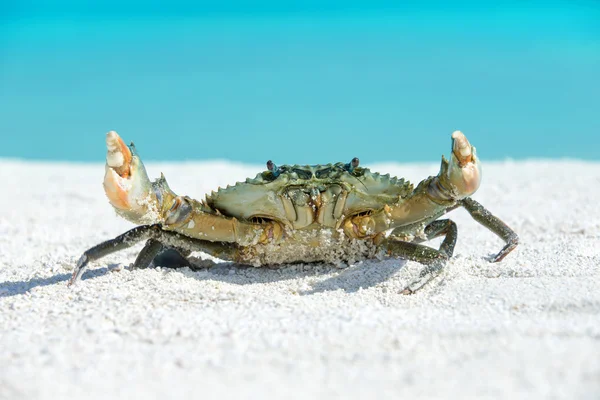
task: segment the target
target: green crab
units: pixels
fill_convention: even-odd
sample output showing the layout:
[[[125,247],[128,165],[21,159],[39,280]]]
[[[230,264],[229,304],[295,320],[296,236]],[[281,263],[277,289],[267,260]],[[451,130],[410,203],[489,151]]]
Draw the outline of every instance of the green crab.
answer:
[[[353,262],[370,258],[393,257],[417,261],[426,267],[404,290],[405,294],[412,294],[437,276],[453,253],[457,237],[457,226],[452,220],[438,218],[457,207],[464,207],[474,219],[504,240],[505,245],[491,260],[499,262],[518,245],[518,236],[514,231],[470,197],[479,187],[481,179],[480,165],[475,149],[460,130],[452,133],[452,150],[450,162],[443,157],[439,173],[420,182],[416,188],[405,180],[373,172],[359,166],[358,157],[347,163],[304,166],[298,165],[283,165],[278,167],[271,161],[267,161],[267,169],[256,176],[211,193],[202,201],[174,194],[163,176],[151,183],[133,144],[127,146],[115,131],[110,131],[106,137],[107,151],[104,184],[106,195],[118,214],[139,226],[85,251],[78,262],[69,284],[74,284],[80,279],[90,262],[143,241],[145,245],[133,264],[133,268],[146,268],[155,260],[175,259],[175,264],[184,264],[191,252],[200,251],[221,259],[248,265],[259,266],[301,262]],[[421,243],[444,235],[438,250]]]

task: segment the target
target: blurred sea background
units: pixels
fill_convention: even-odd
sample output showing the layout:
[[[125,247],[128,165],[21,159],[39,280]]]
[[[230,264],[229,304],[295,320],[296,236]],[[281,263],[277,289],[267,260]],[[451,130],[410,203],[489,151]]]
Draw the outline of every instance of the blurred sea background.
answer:
[[[0,4],[0,158],[102,162],[105,154],[104,133],[115,129],[127,140],[133,140],[144,160],[178,161],[223,159],[246,163],[327,163],[360,157],[363,164],[382,162],[439,161],[440,154],[449,154],[450,133],[457,128],[466,133],[483,160],[547,158],[600,159],[600,2],[595,0],[470,2],[466,1],[308,1],[182,2],[140,1],[8,0]]]

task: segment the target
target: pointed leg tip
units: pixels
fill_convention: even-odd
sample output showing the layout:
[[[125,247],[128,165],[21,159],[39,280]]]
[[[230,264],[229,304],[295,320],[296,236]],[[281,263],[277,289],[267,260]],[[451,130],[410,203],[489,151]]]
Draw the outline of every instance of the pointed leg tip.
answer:
[[[79,279],[77,269],[72,275],[70,279],[69,279],[67,283],[67,287],[70,287],[75,286]]]
[[[507,244],[499,253],[492,257],[491,263],[495,263],[500,262],[517,247],[518,243],[519,242],[515,242],[513,243]]]
[[[75,285],[81,278],[88,262],[89,260],[87,255],[83,254],[79,259],[70,279],[69,280],[67,284],[68,287]]]

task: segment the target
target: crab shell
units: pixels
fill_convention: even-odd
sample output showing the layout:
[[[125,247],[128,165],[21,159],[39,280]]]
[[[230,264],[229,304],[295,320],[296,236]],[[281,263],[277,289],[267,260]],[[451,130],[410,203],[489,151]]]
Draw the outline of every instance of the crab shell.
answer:
[[[403,179],[373,173],[367,168],[356,168],[350,171],[347,164],[337,163],[333,164],[306,166],[280,166],[277,176],[271,171],[261,172],[254,178],[214,192],[206,197],[206,204],[224,214],[238,219],[251,221],[274,220],[291,229],[301,229],[322,227],[338,229],[346,217],[373,212],[389,204],[397,203],[413,191],[413,185]]]

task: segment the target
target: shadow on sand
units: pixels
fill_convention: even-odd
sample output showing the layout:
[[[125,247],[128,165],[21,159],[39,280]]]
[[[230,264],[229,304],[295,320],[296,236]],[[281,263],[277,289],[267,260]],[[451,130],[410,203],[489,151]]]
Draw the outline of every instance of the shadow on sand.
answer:
[[[403,268],[406,263],[406,260],[397,260],[393,263],[387,263],[374,261],[366,262],[346,268],[339,273],[316,283],[312,285],[312,289],[301,292],[302,295],[310,295],[323,292],[341,289],[349,293],[375,286],[386,281],[397,272]]]
[[[328,291],[343,290],[347,292],[354,292],[374,286],[386,281],[392,276],[403,268],[406,263],[406,260],[394,260],[394,262],[383,262],[376,260],[369,260],[350,266],[341,268],[320,263],[312,264],[293,264],[276,267],[266,267],[258,268],[232,263],[220,263],[208,268],[194,271],[188,268],[180,270],[184,275],[199,280],[212,280],[237,285],[273,283],[280,281],[309,278],[310,289],[298,292],[302,295],[310,295]]]
[[[67,282],[71,277],[71,273],[64,273],[44,278],[33,278],[29,280],[17,281],[10,281],[0,282],[0,298],[22,295],[35,288],[53,285],[62,283],[66,286]],[[85,278],[93,278],[105,275],[109,272],[109,268],[105,267],[102,268],[86,271]]]
[[[208,280],[237,285],[245,285],[271,283],[287,280],[307,278],[314,278],[314,282],[310,283],[311,288],[300,292],[301,295],[310,295],[328,291],[343,290],[347,292],[354,292],[374,286],[386,281],[407,263],[403,260],[397,260],[393,263],[370,260],[343,268],[321,264],[295,264],[269,268],[269,267],[258,268],[226,262],[215,264],[209,267],[200,269],[178,268],[178,272],[188,277],[204,281]],[[0,283],[0,297],[8,297],[25,294],[33,288],[59,284],[66,284],[71,277],[71,273],[62,273],[50,277],[19,281],[6,281]],[[104,267],[86,271],[82,280],[93,279],[107,274],[115,265],[109,265]]]

